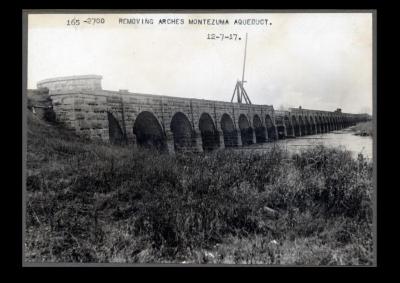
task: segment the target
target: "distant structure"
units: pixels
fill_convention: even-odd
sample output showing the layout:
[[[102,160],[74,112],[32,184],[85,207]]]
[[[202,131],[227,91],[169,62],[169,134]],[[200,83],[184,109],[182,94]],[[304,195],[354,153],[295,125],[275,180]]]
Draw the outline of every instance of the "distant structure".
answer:
[[[55,119],[80,135],[113,143],[128,143],[134,146],[152,147],[162,151],[174,152],[189,151],[207,151],[223,148],[227,148],[271,141],[279,139],[322,133],[344,128],[367,119],[366,114],[351,114],[338,111],[323,111],[298,108],[292,108],[286,111],[275,111],[272,105],[262,105],[183,98],[156,95],[132,93],[127,90],[113,91],[103,90],[101,84],[102,77],[97,75],[87,75],[83,76],[62,77],[43,80],[37,83],[37,90],[28,90],[28,108],[40,110],[43,116],[54,112]]]

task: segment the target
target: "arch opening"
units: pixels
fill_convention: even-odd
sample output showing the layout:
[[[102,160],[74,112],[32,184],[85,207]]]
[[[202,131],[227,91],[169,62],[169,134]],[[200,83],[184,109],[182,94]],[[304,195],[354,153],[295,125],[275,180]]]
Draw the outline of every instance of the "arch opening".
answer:
[[[144,111],[139,114],[135,120],[133,128],[133,133],[136,135],[137,143],[139,146],[147,148],[155,149],[159,151],[164,151],[167,149],[166,144],[166,137],[157,119],[152,112]]]
[[[304,119],[306,131],[308,135],[311,135],[312,133],[311,125],[307,116],[305,116]]]
[[[195,148],[195,134],[193,130],[192,126],[186,115],[180,112],[176,112],[171,121],[171,130],[173,134],[174,148],[176,152],[183,152]]]
[[[328,122],[330,131],[333,131],[333,127],[332,122],[329,116],[328,118]]]
[[[320,124],[321,130],[322,133],[326,133],[326,127],[324,121],[322,117],[319,117]]]
[[[223,114],[221,118],[221,128],[223,132],[224,140],[224,144],[226,148],[239,146],[238,145],[238,140],[237,131],[230,116],[227,114]]]
[[[285,128],[284,124],[279,124],[278,126],[277,124],[278,139],[283,139],[287,136],[285,134],[286,130],[285,132]]]
[[[271,115],[266,115],[265,120],[265,122],[267,130],[268,140],[272,141],[277,139],[276,130],[276,128],[270,116]]]
[[[220,144],[219,143],[219,134],[210,115],[206,113],[203,113],[200,118],[199,123],[199,128],[201,133],[203,150],[206,151],[211,151],[215,149],[219,148]]]
[[[253,144],[253,130],[250,126],[249,122],[247,118],[244,114],[241,114],[239,117],[239,127],[241,134],[242,144],[244,145],[248,145]]]
[[[330,126],[330,130],[333,131],[334,131],[334,126],[332,120],[332,118],[330,117],[328,117],[328,121]]]
[[[296,137],[301,136],[300,127],[297,121],[295,116],[292,116],[292,122],[294,133],[294,134]]]
[[[310,122],[311,126],[312,134],[317,134],[317,130],[316,123],[313,117],[311,115],[310,118]]]
[[[302,136],[307,135],[307,133],[306,126],[303,120],[302,116],[299,116],[299,122],[301,133]]]
[[[337,129],[338,131],[336,121],[334,117],[331,118],[333,129],[334,130],[336,131]]]
[[[288,138],[289,137],[293,137],[294,135],[293,125],[290,122],[290,120],[288,116],[284,116],[284,123],[286,130]]]
[[[330,131],[330,129],[327,117],[325,117],[323,118],[324,122],[325,131],[328,132]]]
[[[335,130],[339,130],[338,121],[337,122],[337,117],[334,117],[334,120]]]
[[[266,132],[265,134],[266,129],[265,128],[262,124],[262,122],[259,116],[258,115],[254,115],[253,120],[253,126],[255,131],[256,139],[256,143],[261,143],[266,141]]]
[[[317,129],[318,133],[323,133],[323,131],[321,121],[319,117],[317,116],[316,115],[315,120],[317,125]]]

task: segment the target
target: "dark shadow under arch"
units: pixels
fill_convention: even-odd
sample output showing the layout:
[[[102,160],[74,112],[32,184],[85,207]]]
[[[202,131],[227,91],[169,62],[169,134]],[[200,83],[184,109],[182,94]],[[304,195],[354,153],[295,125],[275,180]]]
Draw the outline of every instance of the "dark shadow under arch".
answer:
[[[278,139],[285,139],[286,137],[286,131],[285,131],[286,129],[284,124],[280,124],[276,126],[277,128],[278,135]]]
[[[321,130],[321,133],[326,133],[326,126],[325,128],[324,122],[321,116],[319,117],[318,118]]]
[[[272,141],[273,140],[277,140],[276,129],[276,128],[270,116],[270,115],[267,114],[265,117],[265,122],[267,130],[268,138],[268,139]]]
[[[299,116],[299,123],[302,137],[303,136],[304,136],[308,134],[305,123],[304,122],[302,116]]]
[[[256,139],[256,143],[261,143],[266,141],[266,132],[265,134],[266,129],[265,128],[262,124],[262,122],[259,116],[258,115],[254,115],[253,120],[253,126],[255,131]]]
[[[294,134],[296,137],[301,136],[299,123],[297,121],[295,116],[292,116],[292,122],[294,133]]]
[[[312,134],[317,134],[317,129],[314,118],[311,116],[310,117],[310,121]]]
[[[307,116],[304,116],[304,121],[307,134],[307,135],[311,135],[312,133],[311,125]]]
[[[166,138],[164,133],[157,119],[154,114],[148,111],[144,111],[139,114],[135,120],[133,128],[133,132],[136,136],[137,141],[138,145],[142,147],[156,149],[160,151],[166,151]]]
[[[173,134],[174,144],[174,148],[176,152],[180,152],[190,150],[194,148],[196,143],[195,140],[195,134],[193,130],[192,126],[189,120],[186,115],[181,112],[176,112],[172,118],[170,127]]]
[[[331,117],[330,119],[332,126],[332,130],[335,130],[333,131],[337,130],[337,129],[334,117]]]
[[[284,123],[286,130],[287,136],[290,137],[294,136],[294,133],[292,125],[290,122],[290,120],[288,116],[284,116]]]
[[[318,134],[322,133],[321,125],[319,120],[318,116],[315,116],[314,120],[315,120],[316,127],[317,131]]]
[[[327,118],[328,117],[323,117],[323,123],[325,130],[326,133],[330,131],[329,124]]]
[[[239,117],[239,128],[241,133],[242,145],[248,145],[253,144],[253,131],[246,116],[243,114],[242,113]]]
[[[225,113],[225,114],[222,115],[221,120],[221,128],[223,132],[224,140],[224,144],[226,148],[239,146],[238,145],[238,140],[237,131],[234,126],[233,121],[229,115]]]
[[[219,139],[219,134],[210,115],[207,113],[203,113],[200,118],[199,123],[199,128],[201,133],[203,150],[206,151],[210,151],[219,148],[220,144]]]

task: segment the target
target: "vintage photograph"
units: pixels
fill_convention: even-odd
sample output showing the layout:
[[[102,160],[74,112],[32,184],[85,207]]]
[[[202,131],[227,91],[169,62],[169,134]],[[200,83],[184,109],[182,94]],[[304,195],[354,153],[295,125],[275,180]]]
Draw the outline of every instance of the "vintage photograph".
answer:
[[[25,10],[23,25],[24,78],[23,133],[25,167],[23,173],[23,266],[106,265],[237,266],[376,266],[376,153],[375,64],[376,11],[317,10],[291,11],[212,10],[198,11],[155,11]]]

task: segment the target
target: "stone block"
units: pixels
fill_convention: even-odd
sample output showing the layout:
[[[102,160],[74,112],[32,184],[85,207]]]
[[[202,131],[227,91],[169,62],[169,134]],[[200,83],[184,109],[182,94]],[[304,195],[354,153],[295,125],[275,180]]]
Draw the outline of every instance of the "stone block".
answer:
[[[84,119],[85,119],[85,115],[81,113],[75,113],[75,119],[79,120]]]
[[[97,106],[92,108],[93,112],[97,113],[101,113],[105,112],[107,108],[104,106]]]
[[[80,98],[76,98],[78,99],[75,99],[74,104],[76,105],[80,105],[84,104],[84,99]]]
[[[91,125],[85,120],[80,120],[78,123],[78,127],[82,130],[86,130],[91,128]]]
[[[94,129],[102,129],[104,126],[101,122],[95,121],[91,121],[91,128]]]

